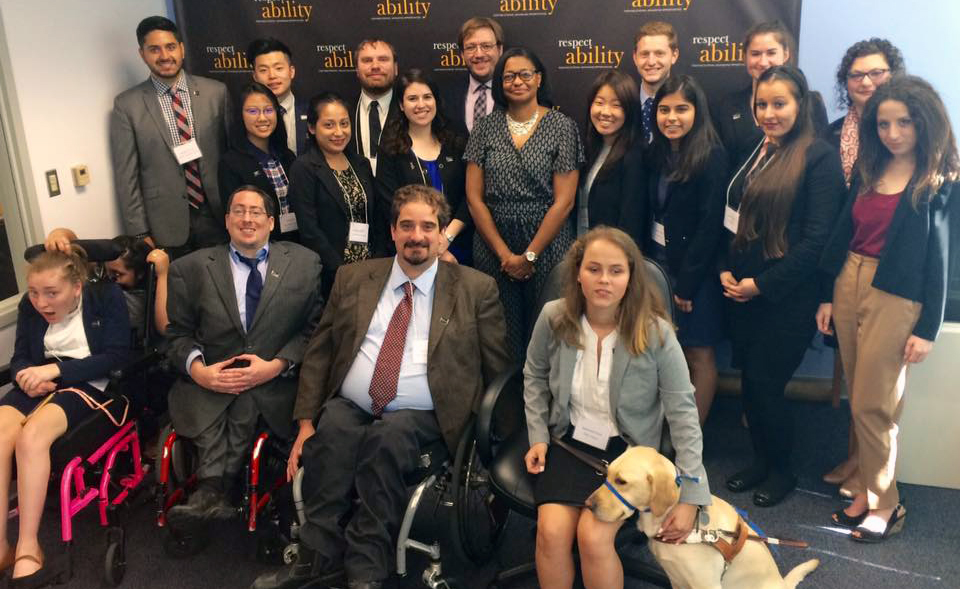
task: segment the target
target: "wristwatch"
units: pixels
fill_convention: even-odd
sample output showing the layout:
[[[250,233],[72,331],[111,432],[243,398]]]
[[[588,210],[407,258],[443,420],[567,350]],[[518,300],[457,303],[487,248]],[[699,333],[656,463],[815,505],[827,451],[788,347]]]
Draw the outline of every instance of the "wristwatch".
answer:
[[[444,236],[448,243],[452,243],[452,241],[457,237],[448,232],[444,232]]]
[[[537,253],[533,251],[527,251],[524,255],[527,261],[531,263],[537,262],[536,261],[538,257]]]

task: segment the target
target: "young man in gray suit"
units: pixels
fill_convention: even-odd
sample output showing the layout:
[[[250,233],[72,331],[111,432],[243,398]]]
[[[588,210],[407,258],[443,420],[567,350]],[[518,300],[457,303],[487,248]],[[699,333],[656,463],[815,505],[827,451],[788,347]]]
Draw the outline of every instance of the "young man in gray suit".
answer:
[[[223,493],[236,484],[253,439],[258,418],[262,416],[272,432],[282,438],[293,438],[293,406],[298,385],[293,370],[302,361],[307,342],[321,312],[320,259],[315,253],[294,243],[268,241],[275,221],[275,200],[254,186],[241,186],[229,197],[226,224],[231,243],[197,251],[175,261],[169,271],[168,325],[169,359],[181,376],[170,391],[169,408],[172,422],[179,435],[191,438],[199,450],[198,487],[187,504],[171,508],[168,519],[175,525],[228,517],[232,511]]]
[[[441,439],[452,453],[482,391],[511,361],[506,352],[504,315],[495,281],[476,270],[438,260],[441,233],[450,218],[450,209],[442,194],[427,186],[409,185],[395,192],[390,227],[398,255],[340,266],[327,307],[304,357],[294,416],[299,421],[299,432],[288,462],[288,477],[296,472],[302,455],[305,472],[303,484],[306,521],[300,532],[302,543],[296,564],[256,579],[253,589],[290,589],[307,585],[317,577],[344,568],[350,589],[379,589],[390,577],[396,538],[407,499],[404,477],[419,467],[420,449]],[[351,510],[353,490],[359,497],[359,506]],[[344,530],[342,519],[352,512]]]
[[[232,122],[231,107],[226,87],[220,82],[188,74],[182,70],[184,49],[177,26],[165,17],[154,16],[143,19],[136,29],[140,55],[150,71],[148,79],[117,96],[110,119],[110,135],[115,184],[126,233],[147,239],[154,245],[170,248],[174,258],[196,249],[226,242],[226,235],[222,221],[224,213],[217,184],[217,163],[226,146],[228,125]]]

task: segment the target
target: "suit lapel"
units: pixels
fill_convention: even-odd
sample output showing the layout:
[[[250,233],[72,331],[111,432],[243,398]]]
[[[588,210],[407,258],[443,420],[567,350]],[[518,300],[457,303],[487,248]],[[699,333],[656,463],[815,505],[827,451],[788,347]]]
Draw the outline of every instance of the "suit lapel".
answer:
[[[623,341],[618,341],[616,346],[614,352],[609,381],[610,407],[610,416],[616,424],[617,411],[619,400],[619,395],[628,365],[630,361],[630,356]]]
[[[355,326],[357,326],[351,348],[352,352],[351,358],[355,357],[368,330],[382,293],[391,271],[392,265],[392,258],[383,258],[384,263],[380,264],[372,268],[365,280],[358,285]]]
[[[227,312],[238,332],[244,333],[243,325],[239,315],[238,303],[229,259],[229,246],[221,246],[211,252],[210,261],[207,265],[207,270]]]
[[[333,169],[328,166],[322,155],[316,154],[314,163],[318,168],[318,178],[326,191],[342,211],[348,220],[350,217],[344,195],[339,183],[335,178]]]
[[[154,121],[163,140],[169,149],[173,150],[173,141],[168,127],[162,111],[156,91],[150,78],[142,85],[142,96],[146,110]]]
[[[276,293],[289,264],[288,248],[278,242],[272,242],[266,270],[266,277],[260,300],[257,306],[257,310],[249,330],[251,332],[255,328],[268,307],[271,299]]]
[[[458,278],[451,267],[442,262],[438,262],[437,275],[435,279],[433,308],[431,314],[431,322],[428,339],[428,361],[433,354],[445,330],[449,323],[455,307]]]
[[[198,128],[197,121],[206,121],[212,118],[208,110],[208,105],[206,100],[204,100],[197,83],[192,76],[184,72],[184,75],[187,82],[191,110],[193,114],[194,125],[192,131],[194,139],[198,142],[202,139],[198,136]]]
[[[563,342],[560,342],[560,352],[559,356],[560,364],[560,374],[559,379],[561,392],[558,396],[557,403],[562,407],[568,407],[570,398],[572,393],[572,385],[574,369],[577,359],[578,349]]]

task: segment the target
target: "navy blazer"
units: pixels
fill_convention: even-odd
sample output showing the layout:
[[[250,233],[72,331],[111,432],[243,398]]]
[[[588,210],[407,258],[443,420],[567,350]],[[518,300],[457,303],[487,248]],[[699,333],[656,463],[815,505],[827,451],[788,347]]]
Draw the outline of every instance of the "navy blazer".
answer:
[[[120,287],[112,283],[84,284],[83,291],[83,325],[91,355],[82,359],[69,359],[58,362],[61,371],[60,386],[69,386],[109,376],[110,371],[120,367],[129,359],[132,339],[128,310]],[[30,302],[28,294],[24,294],[19,304],[14,353],[10,363],[11,376],[15,378],[19,370],[49,363],[44,354],[44,338],[49,324]]]
[[[297,155],[305,153],[308,148],[308,125],[307,120],[309,105],[309,100],[300,100],[295,98],[295,125],[296,139]]]
[[[249,150],[241,148],[232,148],[221,157],[218,167],[218,184],[221,191],[221,201],[226,204],[231,193],[242,185],[252,185],[258,187],[272,197],[278,208],[279,204],[273,183],[264,172],[258,160]],[[288,148],[275,156],[288,177],[288,182],[292,164],[296,157]],[[299,241],[298,232],[291,232],[286,235],[281,235],[279,213],[275,219],[274,229],[271,233],[271,240]]]
[[[610,170],[598,172],[587,196],[588,222],[590,229],[599,225],[605,225],[621,229],[630,235],[638,245],[642,245],[643,234],[649,232],[649,222],[648,207],[644,192],[645,174],[641,141],[637,141]],[[580,177],[582,184],[594,162],[590,161],[581,168]]]
[[[443,94],[443,109],[449,124],[456,132],[465,136],[470,134],[466,124],[466,100],[470,82],[470,75],[468,72],[463,78],[445,86]]]
[[[914,187],[912,181],[907,187],[894,212],[872,283],[873,288],[923,304],[922,309],[912,334],[930,341],[935,341],[943,322],[946,300],[951,207],[956,209],[960,191],[957,183],[946,183],[935,193],[921,200],[915,210],[910,196]],[[843,267],[854,232],[853,207],[860,191],[860,182],[857,178],[852,184],[841,214],[834,228],[823,254],[820,266],[830,278],[830,286]],[[832,300],[832,288],[828,289],[824,302]]]

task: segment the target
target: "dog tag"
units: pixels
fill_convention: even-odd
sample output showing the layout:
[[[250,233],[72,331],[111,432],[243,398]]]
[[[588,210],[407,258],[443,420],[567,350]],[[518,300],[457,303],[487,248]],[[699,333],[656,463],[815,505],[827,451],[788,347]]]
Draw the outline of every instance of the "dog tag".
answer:
[[[581,417],[574,429],[573,435],[573,439],[601,450],[605,450],[609,441],[609,425],[604,421],[589,417]]]
[[[739,212],[728,205],[725,209],[724,218],[724,227],[734,234],[737,234],[739,222]]]
[[[349,234],[348,239],[350,242],[361,243],[368,243],[369,224],[365,223],[351,222],[349,226]]]
[[[184,164],[200,158],[202,155],[196,139],[192,139],[176,146],[173,149],[174,154],[179,164]]]
[[[659,222],[654,222],[651,235],[654,242],[662,247],[666,246],[665,232],[665,228],[663,224]]]
[[[295,213],[290,212],[280,214],[280,223],[281,233],[287,233],[292,231],[296,231],[298,227]]]

